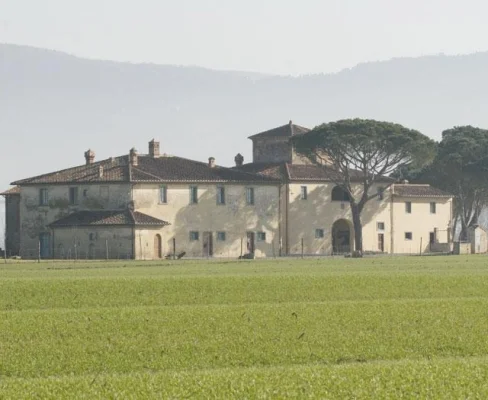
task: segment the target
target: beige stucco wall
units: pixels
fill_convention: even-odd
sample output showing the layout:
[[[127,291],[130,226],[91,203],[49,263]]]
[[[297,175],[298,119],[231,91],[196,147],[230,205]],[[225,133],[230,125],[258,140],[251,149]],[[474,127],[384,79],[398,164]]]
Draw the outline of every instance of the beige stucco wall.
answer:
[[[343,219],[347,220],[352,228],[352,216],[349,203],[345,202],[332,201],[331,194],[335,184],[331,183],[313,183],[306,182],[289,184],[289,190],[288,235],[289,241],[288,246],[289,254],[300,254],[302,237],[304,245],[304,254],[332,254],[332,226],[338,220]],[[390,211],[389,190],[384,193],[383,200],[372,199],[366,205],[362,213],[363,233],[363,251],[378,251],[378,233],[383,233],[385,238],[384,251],[389,253],[390,249],[389,235],[390,231]],[[301,199],[301,186],[307,186],[308,197],[305,201]],[[318,239],[314,236],[316,229],[324,229],[324,238]],[[377,231],[377,222],[383,222],[385,226],[385,231]],[[371,193],[376,193],[376,186],[371,189]],[[352,237],[354,231],[351,229]],[[360,190],[359,185],[356,190]]]
[[[214,257],[237,257],[241,255],[241,242],[243,254],[247,253],[246,246],[246,233],[256,232],[256,257],[270,257],[279,255],[279,185],[248,185],[224,184],[226,201],[224,205],[218,205],[216,200],[218,184],[195,184],[198,188],[198,204],[190,204],[189,184],[167,183],[168,204],[160,204],[160,184],[138,184],[134,186],[133,195],[135,210],[169,222],[171,225],[159,229],[143,230],[137,231],[136,246],[136,255],[144,254],[144,258],[152,258],[154,251],[154,235],[161,234],[163,241],[163,256],[172,253],[173,238],[176,238],[177,253],[185,251],[187,257],[204,257],[203,240],[204,232],[212,232]],[[255,187],[255,205],[246,205],[246,186]],[[190,231],[199,231],[199,241],[190,241]],[[257,240],[257,232],[266,232],[266,241],[261,242]],[[222,242],[217,240],[218,231],[226,232],[226,240]]]
[[[39,235],[44,232],[50,233],[49,224],[74,212],[82,210],[119,209],[126,208],[131,200],[131,192],[130,185],[126,184],[95,184],[91,185],[47,185],[21,186],[20,220],[21,230],[21,256],[25,258],[37,258],[39,242]],[[78,187],[78,198],[79,200],[77,205],[69,205],[69,187]],[[41,188],[48,188],[49,205],[45,206],[40,205],[39,193]],[[108,197],[102,198],[100,194],[101,187],[108,187]],[[87,190],[86,197],[83,195],[85,190]]]
[[[468,230],[468,240],[471,244],[471,254],[482,254],[488,252],[488,236],[487,232],[483,229],[478,226],[476,227],[470,227]]]
[[[437,228],[437,241],[440,243],[448,243],[448,230],[451,219],[451,215],[452,203],[451,199],[433,198],[417,198],[405,197],[405,198],[394,196],[393,203],[393,217],[394,221],[393,242],[394,252],[398,254],[408,254],[426,252],[430,251],[429,238],[429,234]],[[409,201],[412,203],[412,211],[410,214],[405,211],[405,203]],[[436,214],[430,212],[430,202],[436,202]],[[405,232],[412,232],[412,240],[405,239]]]
[[[52,233],[53,246],[55,259],[131,259],[133,256],[133,229],[130,227],[107,226],[105,227],[88,227],[66,228],[57,228]]]

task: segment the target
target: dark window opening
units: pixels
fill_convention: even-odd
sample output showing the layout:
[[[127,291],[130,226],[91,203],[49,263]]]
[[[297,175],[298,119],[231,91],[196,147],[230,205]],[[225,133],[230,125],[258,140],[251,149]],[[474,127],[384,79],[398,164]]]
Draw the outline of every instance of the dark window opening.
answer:
[[[332,193],[332,201],[349,202],[350,200],[349,192],[348,194],[341,186],[337,186],[333,188]]]

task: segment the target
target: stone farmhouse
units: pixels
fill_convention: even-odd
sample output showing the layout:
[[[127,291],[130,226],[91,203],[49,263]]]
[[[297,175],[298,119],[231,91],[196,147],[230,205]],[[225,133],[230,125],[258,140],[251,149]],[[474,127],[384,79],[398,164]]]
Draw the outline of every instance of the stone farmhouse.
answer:
[[[235,166],[230,168],[218,166],[212,157],[205,163],[160,153],[160,143],[154,140],[149,143],[148,154],[139,154],[135,149],[119,157],[96,161],[94,151],[87,150],[83,165],[13,182],[14,187],[2,194],[6,199],[6,247],[9,255],[18,255],[24,258],[109,258],[158,259],[184,253],[186,257],[237,257],[248,254],[258,257],[269,257],[293,255],[326,255],[347,253],[353,250],[354,240],[351,212],[346,194],[328,178],[326,170],[300,157],[289,142],[290,137],[305,133],[309,130],[291,122],[285,125],[250,137],[253,144],[253,162],[245,164],[240,153],[235,158]],[[428,185],[399,184],[386,177],[373,188],[379,196],[367,203],[362,215],[363,229],[364,252],[403,254],[436,251],[449,251],[451,242],[452,196]]]

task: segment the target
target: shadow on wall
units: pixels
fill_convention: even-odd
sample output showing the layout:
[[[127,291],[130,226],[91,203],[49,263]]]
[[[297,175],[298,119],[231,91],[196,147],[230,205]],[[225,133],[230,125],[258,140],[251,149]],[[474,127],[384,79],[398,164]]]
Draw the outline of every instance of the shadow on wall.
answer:
[[[271,188],[255,187],[254,205],[246,205],[246,193],[243,187],[227,186],[225,196],[225,204],[221,205],[217,204],[216,190],[207,190],[199,196],[197,204],[189,204],[181,209],[175,217],[175,223],[176,253],[186,252],[187,257],[206,257],[210,256],[229,257],[236,257],[248,253],[253,249],[248,249],[248,233],[253,232],[256,256],[264,255],[270,257],[279,255],[278,217],[278,188],[274,187],[274,195],[270,194]],[[167,252],[172,254],[173,244],[173,236],[166,241]],[[266,232],[265,240],[259,241],[256,232]],[[191,231],[198,232],[198,240],[190,240]],[[218,232],[224,233],[219,237]]]
[[[303,254],[329,255],[336,253],[350,252],[354,247],[354,231],[349,201],[332,201],[331,193],[334,185],[324,184],[317,186],[308,192],[306,200],[302,200],[298,193],[292,192],[289,208],[289,254],[301,254],[303,241]],[[386,197],[384,201],[370,200],[364,208],[361,217],[363,228],[363,243],[364,251],[377,251],[376,247],[370,250],[368,244],[372,240],[367,240],[365,226],[375,221],[378,214],[382,213],[390,205]],[[349,239],[343,237],[348,229]],[[376,244],[376,237],[372,242]]]

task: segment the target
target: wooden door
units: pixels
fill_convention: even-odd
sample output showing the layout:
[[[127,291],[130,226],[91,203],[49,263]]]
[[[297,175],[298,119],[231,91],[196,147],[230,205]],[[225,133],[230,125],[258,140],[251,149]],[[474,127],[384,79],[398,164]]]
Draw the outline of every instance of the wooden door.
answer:
[[[154,258],[157,259],[161,259],[162,257],[162,240],[161,235],[157,234],[154,238]]]
[[[255,233],[253,232],[247,232],[247,247],[248,253],[254,253],[255,251]]]
[[[385,234],[381,233],[379,234],[378,235],[378,250],[382,252],[384,252],[384,235]]]
[[[430,232],[429,235],[429,242],[430,244],[434,244],[435,242],[435,232]]]
[[[213,237],[212,232],[204,232],[203,235],[203,256],[206,257],[212,257],[213,255]]]
[[[39,237],[39,245],[40,249],[39,250],[41,259],[42,258],[49,258],[51,253],[50,237],[50,233],[41,233]]]

